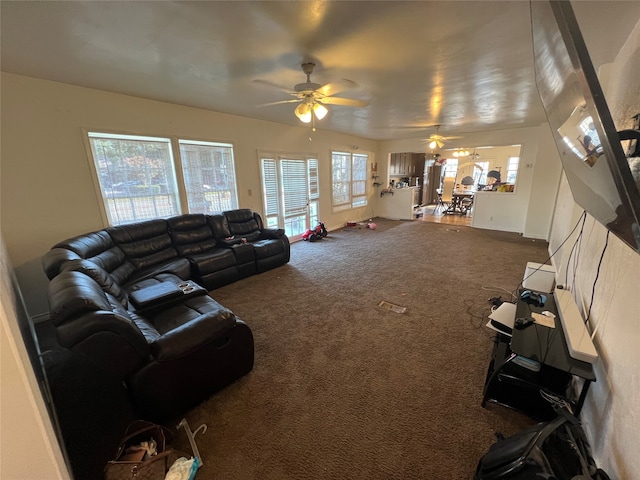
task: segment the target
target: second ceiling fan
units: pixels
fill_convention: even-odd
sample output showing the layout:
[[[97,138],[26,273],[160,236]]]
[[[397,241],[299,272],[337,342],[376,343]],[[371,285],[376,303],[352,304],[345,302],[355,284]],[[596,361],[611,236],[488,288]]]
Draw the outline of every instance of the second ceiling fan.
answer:
[[[315,118],[320,120],[324,118],[329,111],[324,105],[336,105],[354,107],[367,107],[369,102],[362,100],[334,96],[348,89],[357,87],[357,83],[347,79],[322,85],[312,82],[310,78],[315,66],[314,62],[305,62],[300,66],[307,77],[306,82],[300,83],[295,85],[292,90],[280,86],[264,80],[254,80],[254,82],[263,84],[280,89],[295,97],[294,99],[284,100],[267,103],[259,106],[267,106],[288,103],[299,103],[294,112],[297,117],[304,123],[310,123]]]

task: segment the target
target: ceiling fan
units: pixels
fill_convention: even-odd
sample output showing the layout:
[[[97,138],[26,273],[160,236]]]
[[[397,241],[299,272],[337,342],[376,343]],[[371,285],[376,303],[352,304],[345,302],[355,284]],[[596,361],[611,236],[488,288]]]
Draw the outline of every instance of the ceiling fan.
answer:
[[[267,106],[288,103],[299,103],[294,112],[297,117],[304,123],[310,123],[315,118],[320,120],[324,118],[329,111],[324,105],[336,105],[354,107],[365,107],[369,104],[367,101],[334,96],[350,88],[354,88],[358,85],[350,80],[344,79],[340,81],[322,85],[312,82],[310,78],[315,66],[314,62],[305,62],[300,66],[307,77],[306,82],[296,84],[293,88],[293,90],[279,86],[268,81],[256,79],[254,82],[277,88],[295,97],[294,99],[284,100],[267,103],[259,106]]]
[[[447,140],[462,138],[455,136],[447,136],[439,135],[439,129],[441,125],[433,125],[436,129],[435,133],[429,136],[426,140],[430,149],[442,148]]]

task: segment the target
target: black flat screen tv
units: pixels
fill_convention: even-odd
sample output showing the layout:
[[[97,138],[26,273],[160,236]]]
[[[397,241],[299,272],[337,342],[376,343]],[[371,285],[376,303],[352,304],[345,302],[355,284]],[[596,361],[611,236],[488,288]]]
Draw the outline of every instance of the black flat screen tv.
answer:
[[[531,20],[536,83],[574,200],[588,213],[640,254],[640,193],[626,157],[572,8],[569,1],[531,1]]]

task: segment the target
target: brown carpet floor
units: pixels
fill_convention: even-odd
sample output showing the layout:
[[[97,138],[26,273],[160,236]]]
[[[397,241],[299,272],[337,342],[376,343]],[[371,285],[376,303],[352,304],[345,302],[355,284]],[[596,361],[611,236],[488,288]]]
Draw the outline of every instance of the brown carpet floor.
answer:
[[[290,264],[210,292],[212,296],[249,324],[254,333],[256,361],[252,372],[189,412],[186,417],[193,430],[205,422],[209,430],[196,438],[204,463],[196,478],[228,480],[235,479],[471,479],[479,459],[493,443],[497,431],[510,435],[533,423],[526,417],[496,404],[481,408],[482,390],[492,348],[492,331],[485,327],[490,309],[489,298],[500,295],[507,300],[522,278],[527,261],[543,262],[547,257],[547,243],[524,238],[516,234],[421,222],[405,222],[376,219],[377,230],[355,227],[335,231],[322,241],[293,243]],[[408,308],[401,315],[378,307],[382,299]],[[173,446],[190,451],[185,433],[180,430]]]

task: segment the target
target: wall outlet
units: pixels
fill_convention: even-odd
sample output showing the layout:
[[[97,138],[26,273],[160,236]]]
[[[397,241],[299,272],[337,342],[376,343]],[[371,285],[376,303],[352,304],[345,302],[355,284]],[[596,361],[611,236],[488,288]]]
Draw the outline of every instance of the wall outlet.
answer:
[[[252,195],[252,189],[248,189],[248,196],[251,197]]]

